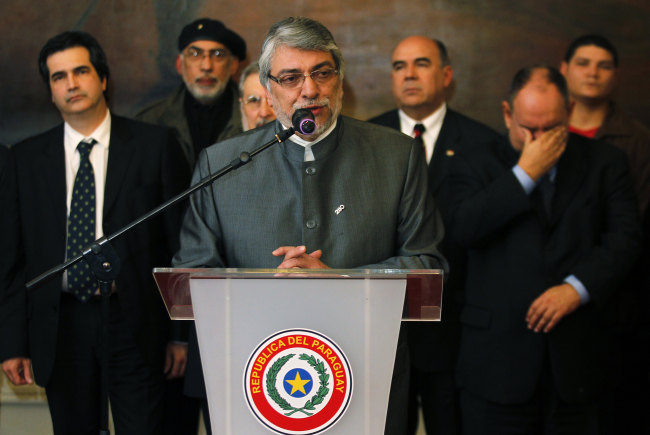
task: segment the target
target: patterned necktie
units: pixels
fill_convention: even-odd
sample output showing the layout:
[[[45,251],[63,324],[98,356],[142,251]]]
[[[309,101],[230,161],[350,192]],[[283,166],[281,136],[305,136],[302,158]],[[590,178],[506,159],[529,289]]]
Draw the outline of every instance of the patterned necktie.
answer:
[[[414,126],[413,133],[413,137],[414,137],[417,144],[422,147],[426,160],[426,148],[423,141],[422,135],[425,130],[425,128],[423,124],[417,124]]]
[[[95,207],[95,182],[94,171],[89,159],[89,154],[96,141],[92,140],[88,142],[81,141],[77,147],[80,157],[80,164],[75,178],[68,220],[66,258],[70,259],[80,254],[83,248],[95,240],[95,220],[96,216]],[[67,274],[68,290],[82,302],[87,302],[97,289],[96,280],[87,263],[83,260],[68,269]]]

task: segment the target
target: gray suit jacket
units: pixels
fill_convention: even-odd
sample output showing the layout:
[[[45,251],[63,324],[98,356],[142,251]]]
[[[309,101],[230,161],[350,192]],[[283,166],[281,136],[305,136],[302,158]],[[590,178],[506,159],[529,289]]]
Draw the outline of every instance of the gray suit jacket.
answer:
[[[234,267],[275,268],[283,260],[272,255],[272,250],[285,245],[306,245],[308,252],[322,248],[322,262],[334,268],[446,268],[446,262],[436,247],[443,234],[441,222],[427,189],[426,167],[421,148],[410,138],[394,130],[339,116],[337,128],[326,138],[311,147],[316,161],[304,162],[304,148],[288,140],[255,156],[252,162],[230,173],[192,196],[181,231],[181,246],[172,263],[177,267]],[[251,151],[270,140],[282,127],[277,121],[206,149],[200,154],[193,177],[193,183],[220,169],[245,151]],[[398,347],[387,420],[386,434],[402,433],[406,426],[406,407],[408,384],[408,349],[402,335]],[[191,336],[185,390],[187,394],[201,396],[203,388],[198,360]]]
[[[325,139],[312,147],[316,161],[303,162],[304,148],[288,140],[261,153],[249,164],[223,177],[211,186],[193,195],[181,231],[181,247],[174,259],[175,267],[237,267],[274,268],[282,261],[270,253],[278,247],[285,245],[306,245],[309,252],[318,249],[323,251],[322,261],[333,268],[353,268],[372,265],[385,268],[445,268],[446,263],[436,246],[443,234],[441,222],[434,209],[433,201],[427,193],[427,175],[421,148],[414,147],[411,139],[396,131],[340,116],[336,129]],[[220,169],[244,151],[250,151],[271,140],[282,125],[276,122],[208,148],[200,154],[193,178],[194,182]]]

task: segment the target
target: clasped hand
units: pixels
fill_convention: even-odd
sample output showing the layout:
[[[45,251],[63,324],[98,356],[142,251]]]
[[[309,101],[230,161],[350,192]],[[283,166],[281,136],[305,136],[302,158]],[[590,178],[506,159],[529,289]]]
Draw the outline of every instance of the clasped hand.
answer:
[[[322,255],[322,250],[317,250],[311,253],[306,253],[306,246],[302,245],[300,246],[282,246],[273,251],[272,254],[277,257],[284,257],[282,262],[276,267],[279,269],[329,269],[330,267],[324,264],[320,259]]]

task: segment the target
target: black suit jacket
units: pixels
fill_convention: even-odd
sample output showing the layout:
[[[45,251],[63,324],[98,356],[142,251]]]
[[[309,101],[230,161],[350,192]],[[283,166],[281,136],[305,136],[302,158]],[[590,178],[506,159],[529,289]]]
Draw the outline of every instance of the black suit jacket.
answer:
[[[10,150],[4,146],[0,145],[0,265],[0,362],[14,356],[27,355],[27,331],[24,311],[20,310],[25,307],[21,302],[24,298],[24,294],[19,232],[19,222],[15,166]]]
[[[462,298],[461,290],[464,279],[464,255],[461,249],[452,245],[445,237],[440,248],[450,264],[450,272],[444,288],[442,318],[440,323],[410,323],[408,329],[408,338],[412,364],[420,370],[426,372],[453,369],[456,359],[459,339],[458,308]],[[450,163],[457,152],[462,148],[471,145],[481,148],[489,146],[490,141],[498,140],[499,135],[490,128],[447,107],[446,115],[434,147],[434,152],[428,167],[428,177],[429,191],[433,195],[437,209],[444,209],[448,201],[447,185]],[[391,110],[368,121],[400,130],[398,110]]]
[[[107,236],[181,191],[188,185],[189,172],[180,147],[169,130],[112,115],[111,131],[103,210],[103,230]],[[66,206],[65,154],[63,144],[63,124],[13,146],[16,161],[22,242],[24,247],[25,277],[29,280],[65,260]],[[156,366],[162,366],[164,345],[168,338],[170,323],[152,277],[152,267],[169,265],[178,244],[181,210],[178,206],[153,220],[140,225],[111,242],[121,260],[121,271],[116,281],[116,287],[120,301],[145,361]],[[37,383],[45,386],[49,380],[55,351],[62,277],[57,277],[24,295],[20,311],[28,324],[29,351]]]
[[[599,379],[603,376],[600,351],[603,347],[599,330],[599,318],[607,314],[609,298],[615,296],[616,286],[629,270],[639,251],[640,229],[636,204],[624,154],[612,146],[571,134],[566,149],[558,162],[551,216],[547,217],[534,192],[528,196],[511,170],[519,157],[506,139],[487,149],[467,149],[457,154],[451,167],[450,188],[455,194],[445,215],[449,238],[468,249],[465,303],[461,314],[462,332],[457,375],[460,386],[490,400],[502,403],[519,403],[529,399],[538,385],[545,364],[549,364],[557,392],[567,402],[582,403],[593,399],[599,390]],[[530,304],[545,290],[560,283],[573,273],[585,286],[592,300],[565,317],[548,333],[535,333],[526,328],[525,317]]]

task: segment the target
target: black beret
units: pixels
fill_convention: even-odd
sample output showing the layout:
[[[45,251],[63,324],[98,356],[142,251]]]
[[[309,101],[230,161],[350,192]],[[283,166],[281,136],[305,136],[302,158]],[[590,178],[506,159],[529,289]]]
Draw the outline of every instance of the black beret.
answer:
[[[185,26],[178,38],[178,50],[180,52],[192,42],[200,40],[208,40],[218,42],[226,46],[235,56],[241,60],[246,59],[246,43],[240,36],[228,28],[220,21],[207,18],[201,18]]]

